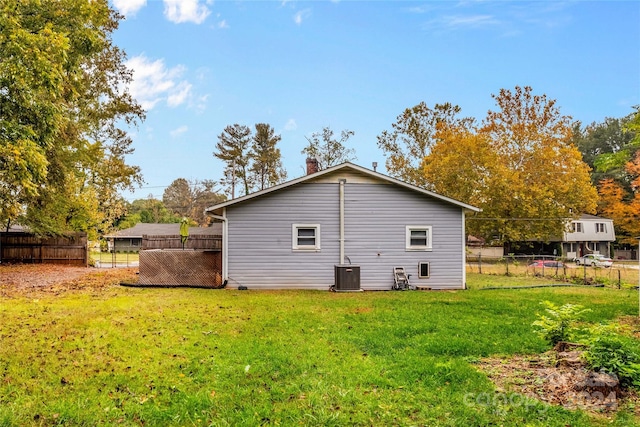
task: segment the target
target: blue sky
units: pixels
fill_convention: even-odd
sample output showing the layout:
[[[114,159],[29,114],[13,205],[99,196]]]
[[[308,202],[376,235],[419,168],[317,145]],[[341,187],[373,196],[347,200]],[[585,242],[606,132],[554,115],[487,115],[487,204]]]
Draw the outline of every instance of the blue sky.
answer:
[[[176,178],[220,180],[224,164],[212,156],[217,137],[227,125],[269,123],[282,138],[279,145],[289,178],[303,176],[305,159],[301,152],[308,136],[328,125],[338,135],[344,128],[355,132],[346,145],[356,150],[357,164],[370,168],[375,160],[384,173],[384,154],[378,149],[376,136],[390,128],[402,111],[423,101],[430,105],[448,102],[461,106],[462,115],[482,120],[495,105],[491,95],[516,86],[531,86],[535,92],[556,100],[561,112],[587,124],[627,116],[640,101],[640,1],[278,1],[111,0],[112,5],[126,16],[113,36],[115,43],[126,51],[135,78],[130,90],[147,111],[146,121],[132,130],[135,152],[127,161],[141,167],[146,184],[136,192],[123,194],[129,201],[150,195],[160,199],[165,188]]]

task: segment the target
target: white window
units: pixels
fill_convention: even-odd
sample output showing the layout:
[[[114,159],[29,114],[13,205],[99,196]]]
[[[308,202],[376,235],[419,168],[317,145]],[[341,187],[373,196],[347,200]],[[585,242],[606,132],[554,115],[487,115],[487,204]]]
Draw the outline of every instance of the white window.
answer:
[[[605,233],[606,231],[606,227],[605,223],[597,223],[595,224],[596,228],[596,233]]]
[[[580,222],[573,222],[572,225],[572,232],[582,233],[583,231],[583,224]]]
[[[425,251],[430,251],[432,248],[432,226],[406,226],[406,250]]]
[[[297,250],[320,250],[320,224],[292,224],[292,249]]]
[[[418,278],[429,278],[430,276],[430,266],[429,262],[419,262],[418,267],[419,274]]]

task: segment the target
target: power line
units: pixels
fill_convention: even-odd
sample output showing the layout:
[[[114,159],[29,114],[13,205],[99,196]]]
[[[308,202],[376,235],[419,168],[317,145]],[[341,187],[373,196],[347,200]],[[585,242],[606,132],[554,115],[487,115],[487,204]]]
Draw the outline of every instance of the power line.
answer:
[[[567,221],[572,219],[570,218],[561,217],[551,218],[553,217],[545,218],[518,218],[496,217],[467,217],[466,220],[490,220],[513,221]]]

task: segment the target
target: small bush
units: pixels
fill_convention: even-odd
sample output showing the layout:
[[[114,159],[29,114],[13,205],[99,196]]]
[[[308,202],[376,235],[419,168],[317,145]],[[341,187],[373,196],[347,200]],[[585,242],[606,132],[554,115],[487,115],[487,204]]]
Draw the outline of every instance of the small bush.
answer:
[[[591,338],[587,339],[589,346],[584,355],[585,359],[590,369],[604,371],[608,373],[617,375],[621,385],[629,387],[629,386],[640,387],[640,357],[638,354],[638,345],[631,339],[623,336],[618,333],[614,325],[599,325],[589,329]]]
[[[580,305],[566,304],[560,307],[549,301],[544,301],[540,303],[546,306],[545,311],[550,315],[548,316],[537,314],[539,320],[533,322],[533,326],[537,326],[539,328],[536,332],[553,346],[562,341],[569,341],[574,338],[576,332],[574,326],[581,315],[589,310]]]

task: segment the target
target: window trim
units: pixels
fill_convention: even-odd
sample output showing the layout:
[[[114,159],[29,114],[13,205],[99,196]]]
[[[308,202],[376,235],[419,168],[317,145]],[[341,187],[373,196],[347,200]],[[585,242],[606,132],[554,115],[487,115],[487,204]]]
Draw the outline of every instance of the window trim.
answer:
[[[573,223],[572,221],[572,232],[575,233],[583,233],[584,231],[583,223],[578,221],[574,221]]]
[[[298,223],[294,223],[292,226],[292,250],[297,251],[319,251],[321,248],[321,242],[320,237],[321,231],[320,224]],[[314,235],[315,243],[313,246],[309,245],[299,245],[298,242],[299,236],[297,231],[301,229],[315,229],[315,237]]]
[[[418,278],[422,279],[426,279],[430,278],[430,273],[431,271],[430,266],[430,262],[423,261],[425,262],[418,262]],[[422,269],[422,265],[423,265],[426,264],[427,266],[428,274],[425,276],[421,275]]]
[[[405,251],[432,251],[432,226],[420,225],[407,225],[405,229]],[[426,231],[426,245],[418,245],[420,246],[411,245],[411,231]]]
[[[602,223],[595,223],[596,233],[606,233],[606,224],[601,222]]]

